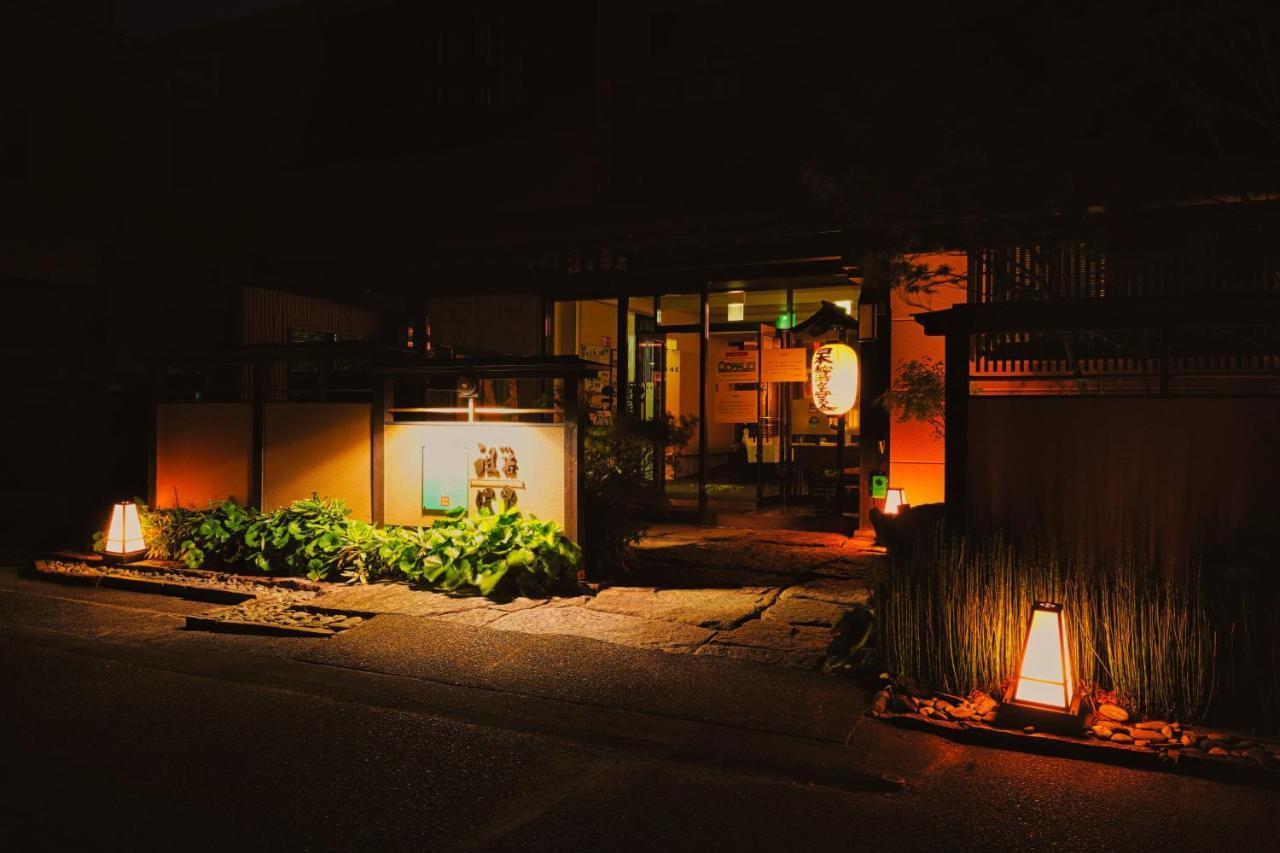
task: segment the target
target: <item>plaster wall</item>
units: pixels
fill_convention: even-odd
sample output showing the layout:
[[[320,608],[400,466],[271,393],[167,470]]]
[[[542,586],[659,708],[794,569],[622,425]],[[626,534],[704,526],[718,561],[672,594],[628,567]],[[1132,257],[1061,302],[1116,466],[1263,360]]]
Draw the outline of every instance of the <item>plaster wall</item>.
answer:
[[[246,403],[180,403],[158,405],[156,423],[156,470],[154,504],[160,507],[206,508],[210,501],[232,498],[243,504],[248,499],[251,481],[252,425],[252,406]]]
[[[914,505],[944,501],[944,438],[935,434],[932,425],[921,422],[900,423],[894,415],[890,417],[890,485],[905,488],[909,502]],[[964,288],[956,286],[941,286],[931,294],[906,297],[896,288],[891,295],[891,350],[892,380],[896,382],[906,362],[927,357],[943,364],[945,344],[943,337],[927,337],[921,326],[912,318],[912,314],[945,309],[965,300]],[[916,261],[936,268],[940,263],[949,265],[958,273],[964,273],[967,257],[964,253],[940,253],[916,257]]]
[[[355,518],[371,520],[371,458],[370,409],[368,404],[300,403],[280,403],[266,405],[264,430],[263,509],[272,510],[313,494],[344,500]]]

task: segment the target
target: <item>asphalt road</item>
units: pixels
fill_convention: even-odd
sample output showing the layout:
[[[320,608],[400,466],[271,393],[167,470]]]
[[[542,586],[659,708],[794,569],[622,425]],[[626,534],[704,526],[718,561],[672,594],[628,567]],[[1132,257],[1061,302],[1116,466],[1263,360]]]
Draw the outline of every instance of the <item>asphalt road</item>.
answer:
[[[0,571],[0,759],[7,793],[0,800],[0,834],[13,850],[145,849],[712,850],[1216,849],[1257,846],[1280,831],[1280,793],[1167,774],[962,746],[862,717],[862,691],[838,679],[739,662],[644,652],[569,638],[533,637],[422,620],[382,618],[328,641],[206,635],[182,630],[182,616],[210,605],[123,592],[58,587]]]

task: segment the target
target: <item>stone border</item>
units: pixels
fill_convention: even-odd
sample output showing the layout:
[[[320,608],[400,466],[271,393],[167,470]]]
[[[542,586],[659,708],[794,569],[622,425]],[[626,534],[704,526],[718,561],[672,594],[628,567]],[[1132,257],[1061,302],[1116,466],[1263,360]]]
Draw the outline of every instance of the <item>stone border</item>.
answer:
[[[98,586],[154,594],[174,596],[213,603],[236,604],[257,597],[261,592],[234,588],[234,583],[290,593],[318,594],[326,588],[321,584],[296,578],[265,577],[187,568],[184,564],[149,560],[112,565],[99,560],[94,565],[80,559],[61,558],[52,560],[35,560],[33,570],[22,569],[23,574],[45,580],[84,586]],[[174,581],[175,575],[191,582]]]
[[[218,633],[257,634],[297,637],[330,637],[359,626],[326,627],[287,623],[270,617],[275,614],[265,614],[262,619],[228,618],[218,614],[247,613],[253,609],[257,599],[211,613],[186,616],[186,629],[191,630],[201,630]],[[365,624],[377,614],[371,612],[347,610],[301,604],[283,604],[282,610],[325,617],[356,618],[359,624]]]
[[[939,735],[960,743],[1065,758],[1069,758],[1172,773],[1185,772],[1213,780],[1264,787],[1280,788],[1280,774],[1243,759],[1198,757],[1192,755],[1159,753],[1143,747],[1079,738],[1074,738],[1043,732],[1029,733],[962,721],[957,722],[886,710],[872,715],[893,725]]]

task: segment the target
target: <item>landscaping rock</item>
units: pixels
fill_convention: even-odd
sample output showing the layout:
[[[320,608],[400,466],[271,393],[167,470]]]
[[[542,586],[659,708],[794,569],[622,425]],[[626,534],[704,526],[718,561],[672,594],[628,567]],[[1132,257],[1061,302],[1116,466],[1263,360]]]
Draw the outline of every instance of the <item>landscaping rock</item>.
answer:
[[[1135,741],[1130,735],[1118,732],[1111,735],[1110,740],[1112,742],[1123,744],[1131,744]]]
[[[1184,748],[1180,750],[1180,755],[1196,758],[1203,758],[1208,754],[1203,750],[1196,748]]]
[[[1113,729],[1101,724],[1096,724],[1090,729],[1090,733],[1094,736],[1103,739],[1110,739],[1115,732]]]
[[[1213,746],[1208,751],[1209,756],[1227,756],[1230,754],[1228,750],[1220,746]]]
[[[1238,741],[1234,744],[1233,748],[1237,750],[1248,750],[1257,747],[1257,743],[1251,740],[1243,739]]]
[[[946,713],[952,720],[967,720],[975,716],[974,708],[965,706],[956,706]]]
[[[1147,720],[1133,725],[1133,728],[1138,730],[1159,731],[1168,725],[1165,721],[1159,720]]]
[[[1135,728],[1130,729],[1130,735],[1133,739],[1153,743],[1159,743],[1168,740],[1163,734],[1158,731],[1154,731],[1147,729]]]
[[[888,688],[883,688],[877,692],[872,702],[871,708],[873,715],[877,716],[886,712],[888,708],[890,697]]]
[[[979,715],[985,715],[996,710],[1000,704],[997,701],[982,691],[977,691],[971,695],[970,700],[974,707],[975,712]]]
[[[1103,704],[1098,707],[1097,716],[1103,720],[1108,720],[1116,722],[1127,722],[1129,718],[1128,712],[1124,709],[1118,706],[1109,704]]]
[[[992,711],[981,716],[981,721],[988,724],[994,724],[998,717],[997,711]]]

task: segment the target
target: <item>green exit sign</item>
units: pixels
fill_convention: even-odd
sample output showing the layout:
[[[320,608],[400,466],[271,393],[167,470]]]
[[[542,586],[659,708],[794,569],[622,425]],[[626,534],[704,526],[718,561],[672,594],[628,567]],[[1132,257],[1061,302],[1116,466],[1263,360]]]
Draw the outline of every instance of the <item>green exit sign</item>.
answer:
[[[877,474],[873,474],[870,480],[870,489],[872,498],[887,498],[888,480],[887,475]]]

